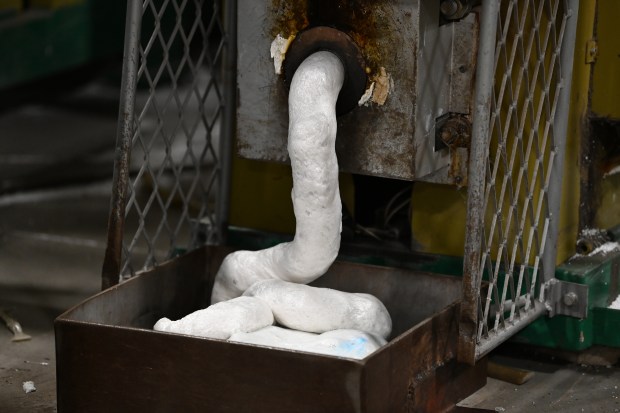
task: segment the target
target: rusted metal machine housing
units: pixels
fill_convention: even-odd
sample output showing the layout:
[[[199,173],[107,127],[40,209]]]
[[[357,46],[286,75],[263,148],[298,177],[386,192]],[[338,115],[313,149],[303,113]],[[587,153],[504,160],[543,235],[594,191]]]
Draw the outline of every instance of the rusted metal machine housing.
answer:
[[[238,5],[238,73],[239,101],[237,115],[237,151],[243,158],[287,162],[288,94],[286,73],[277,74],[269,52],[272,41],[279,35],[290,40],[311,27],[326,26],[342,31],[358,45],[365,63],[364,70],[368,76],[367,89],[374,81],[374,92],[367,103],[339,117],[337,145],[339,164],[342,171],[408,180],[421,180],[462,185],[466,184],[468,148],[435,144],[436,120],[449,113],[468,120],[470,115],[478,36],[477,14],[471,14],[456,22],[441,24],[439,2],[434,0],[400,1],[342,0],[267,1],[239,0]],[[295,41],[285,55],[294,54]]]
[[[315,285],[349,291],[372,293],[385,303],[394,321],[394,330],[389,344],[361,361],[153,331],[152,324],[162,316],[179,317],[207,305],[215,273],[228,249],[217,247],[205,247],[143,273],[86,301],[59,317],[56,322],[58,412],[105,412],[136,411],[163,412],[313,412],[432,412],[447,411],[459,401],[483,386],[487,380],[485,359],[474,367],[456,363],[456,352],[460,282],[458,278],[384,267],[337,262]]]

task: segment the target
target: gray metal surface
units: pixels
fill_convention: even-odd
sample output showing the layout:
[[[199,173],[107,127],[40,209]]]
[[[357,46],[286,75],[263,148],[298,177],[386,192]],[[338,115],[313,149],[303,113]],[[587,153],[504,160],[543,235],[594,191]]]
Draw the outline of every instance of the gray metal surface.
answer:
[[[470,153],[469,184],[468,189],[466,235],[464,251],[463,290],[459,328],[459,360],[471,363],[475,361],[475,351],[477,340],[477,329],[479,322],[479,299],[481,279],[481,247],[484,234],[484,226],[483,215],[478,212],[483,210],[486,169],[482,166],[486,163],[488,155],[490,115],[490,103],[492,98],[493,78],[493,67],[491,63],[494,55],[498,7],[498,1],[488,1],[483,4],[481,12],[480,44],[478,54],[478,64],[476,78],[476,90],[474,103],[472,139]]]
[[[488,149],[474,148],[470,170],[470,181],[482,182],[482,187],[470,187],[468,209],[468,236],[466,242],[464,273],[464,311],[461,316],[460,359],[472,363],[530,322],[542,314],[545,287],[541,288],[541,279],[554,276],[555,264],[556,220],[558,216],[561,188],[562,161],[568,113],[567,97],[570,91],[570,70],[578,4],[560,0],[529,2],[496,0],[483,3],[484,10],[491,13],[482,25],[481,34],[487,33],[495,42],[495,52],[479,63],[479,69],[493,67],[494,75],[490,99],[478,99],[489,94],[489,84],[477,84],[477,102],[488,105],[487,111],[490,115],[488,127],[474,125],[474,135],[488,133],[488,137],[475,136],[474,145],[489,142]],[[479,107],[484,121],[485,108]],[[511,303],[505,312],[505,302]],[[483,278],[489,282],[482,287]]]
[[[132,276],[136,271],[154,266],[184,251],[193,249],[204,243],[222,242],[227,221],[231,144],[235,102],[235,81],[236,61],[234,26],[236,15],[233,1],[212,1],[197,0],[180,2],[130,0],[128,6],[126,45],[113,194],[108,231],[109,239],[103,271],[103,287],[117,284],[119,278]],[[197,228],[206,225],[211,228],[206,239],[200,237]],[[150,225],[157,222],[155,230]]]
[[[567,24],[564,35],[563,44],[572,47],[561,47],[559,60],[562,86],[559,93],[556,110],[557,114],[553,119],[555,154],[552,167],[556,171],[562,171],[564,159],[568,123],[567,119],[569,111],[574,54],[574,47],[576,36],[576,23],[578,19],[579,0],[567,0],[566,5],[572,24]],[[554,273],[557,250],[557,240],[559,231],[560,206],[562,194],[562,173],[553,173],[549,178],[549,188],[548,195],[550,207],[549,211],[550,219],[546,242],[547,246],[542,256],[543,281],[547,282],[555,277]]]
[[[139,48],[142,16],[142,6],[139,0],[129,0],[127,4],[123,69],[117,131],[117,137],[113,177],[113,186],[108,224],[108,241],[102,271],[102,290],[117,283],[122,265],[123,233],[125,222],[125,208],[129,183],[129,162],[134,131],[135,95],[138,81],[137,76],[139,61]]]
[[[582,319],[587,318],[588,312],[588,285],[580,284],[558,280],[554,278],[549,281],[546,286],[544,299],[550,316],[561,315],[565,315]]]
[[[275,6],[270,2],[241,0],[238,9],[239,29],[238,69],[239,100],[237,131],[238,153],[245,158],[283,162],[289,161],[286,147],[288,123],[287,89],[283,75],[276,75],[269,47],[278,33],[286,38],[318,22],[342,29],[358,44],[366,61],[369,79],[376,79],[382,66],[389,76],[390,91],[384,105],[370,103],[340,117],[338,123],[337,151],[341,170],[350,172],[410,180],[421,179],[437,182],[462,184],[464,179],[461,166],[467,164],[467,150],[435,149],[435,119],[448,112],[469,114],[472,80],[474,75],[477,34],[477,21],[474,14],[458,22],[439,26],[439,3],[435,1],[413,1],[379,2],[359,0],[344,5],[340,2],[298,1],[282,1]],[[320,3],[326,16],[313,14],[308,11]],[[456,173],[449,167],[456,164]]]

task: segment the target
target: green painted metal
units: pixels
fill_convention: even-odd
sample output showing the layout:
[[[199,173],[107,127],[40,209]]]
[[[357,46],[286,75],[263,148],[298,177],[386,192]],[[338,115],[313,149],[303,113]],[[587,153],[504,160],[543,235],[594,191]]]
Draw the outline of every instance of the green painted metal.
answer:
[[[551,318],[541,318],[530,325],[512,339],[516,342],[551,348],[576,351],[584,350],[596,344],[614,347],[620,347],[620,311],[608,309],[609,304],[618,296],[620,283],[620,251],[573,257],[566,263],[558,267],[555,275],[559,280],[588,285],[588,317],[582,320],[565,316],[558,316]]]
[[[125,2],[102,0],[89,0],[82,3],[49,10],[45,9],[29,9],[0,21],[0,89],[14,86],[116,55],[122,55],[125,18]]]
[[[594,338],[594,344],[603,345],[614,347],[620,347],[620,310],[605,308],[597,308],[593,309],[594,327],[596,334]]]

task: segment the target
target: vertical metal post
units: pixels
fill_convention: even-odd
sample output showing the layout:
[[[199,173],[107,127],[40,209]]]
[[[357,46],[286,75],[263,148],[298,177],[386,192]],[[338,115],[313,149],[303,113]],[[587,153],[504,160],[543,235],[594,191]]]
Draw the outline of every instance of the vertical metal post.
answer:
[[[562,193],[563,168],[566,143],[567,128],[570,105],[570,100],[576,32],[578,18],[579,0],[567,0],[569,17],[567,21],[560,53],[560,61],[562,89],[559,96],[553,123],[553,129],[555,145],[553,149],[555,153],[549,184],[548,200],[550,219],[542,260],[543,268],[543,283],[555,278],[555,269],[557,250],[557,243],[559,232],[560,208]]]
[[[131,145],[134,129],[134,109],[139,57],[142,10],[142,0],[128,0],[127,5],[123,67],[123,71],[119,109],[113,179],[113,185],[108,223],[108,239],[102,271],[102,289],[118,284],[122,261],[122,247],[125,218],[125,209],[129,180],[129,166],[131,151]]]
[[[226,53],[223,67],[224,93],[224,106],[223,121],[220,134],[219,191],[216,207],[216,215],[218,242],[223,245],[226,241],[227,231],[229,223],[230,197],[232,168],[232,155],[233,141],[236,129],[237,89],[237,0],[227,0],[225,9],[226,33]]]
[[[490,135],[490,110],[492,101],[494,80],[494,61],[496,42],[497,21],[499,9],[499,0],[484,0],[482,4],[480,22],[480,41],[477,61],[475,99],[474,104],[472,138],[469,165],[467,215],[463,276],[463,289],[460,312],[458,354],[458,361],[475,364],[477,327],[478,323],[478,302],[481,284],[481,247],[484,234],[484,196],[486,177],[486,164],[488,156]]]

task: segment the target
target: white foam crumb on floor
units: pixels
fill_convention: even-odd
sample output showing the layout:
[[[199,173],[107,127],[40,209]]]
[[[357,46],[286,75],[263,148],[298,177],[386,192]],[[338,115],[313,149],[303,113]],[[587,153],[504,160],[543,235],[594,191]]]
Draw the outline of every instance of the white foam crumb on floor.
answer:
[[[620,173],[620,165],[619,165],[606,172],[603,176],[603,178]]]
[[[620,310],[620,295],[618,295],[614,302],[612,302],[608,308],[613,309],[615,309]]]
[[[591,255],[600,254],[604,255],[611,252],[620,250],[620,244],[617,243],[619,242],[607,242],[597,248],[588,255]]]
[[[24,384],[22,385],[23,389],[24,392],[27,393],[35,392],[36,390],[36,388],[33,381],[27,381],[22,383]]]

